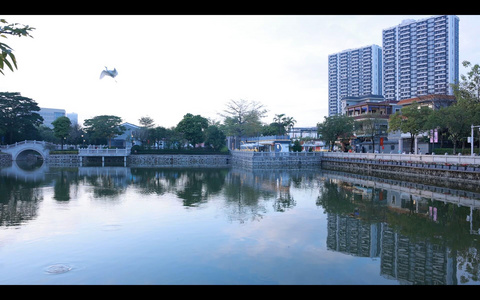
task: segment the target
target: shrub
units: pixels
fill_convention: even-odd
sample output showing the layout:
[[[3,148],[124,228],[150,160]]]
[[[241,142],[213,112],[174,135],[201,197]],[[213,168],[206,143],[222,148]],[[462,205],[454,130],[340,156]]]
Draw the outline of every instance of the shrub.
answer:
[[[53,155],[64,154],[78,154],[78,150],[53,150],[49,152],[49,153]]]

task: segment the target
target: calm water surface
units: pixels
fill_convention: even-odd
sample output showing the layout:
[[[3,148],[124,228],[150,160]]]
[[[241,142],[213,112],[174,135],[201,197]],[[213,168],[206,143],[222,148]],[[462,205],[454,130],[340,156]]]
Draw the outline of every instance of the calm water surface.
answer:
[[[327,285],[364,285],[433,284],[450,285],[479,284],[480,214],[478,210],[480,194],[470,188],[462,190],[374,177],[323,170],[270,170],[157,168],[93,167],[58,168],[45,165],[30,169],[23,169],[14,163],[13,167],[0,168],[0,284],[135,285],[139,284],[290,285],[316,284]]]

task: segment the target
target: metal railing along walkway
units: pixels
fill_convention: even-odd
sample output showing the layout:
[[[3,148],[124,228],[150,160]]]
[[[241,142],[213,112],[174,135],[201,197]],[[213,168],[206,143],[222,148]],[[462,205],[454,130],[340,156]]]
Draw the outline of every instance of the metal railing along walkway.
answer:
[[[126,156],[130,155],[130,148],[120,149],[102,149],[98,148],[96,149],[92,148],[88,148],[86,149],[79,149],[78,151],[78,155],[81,156]]]

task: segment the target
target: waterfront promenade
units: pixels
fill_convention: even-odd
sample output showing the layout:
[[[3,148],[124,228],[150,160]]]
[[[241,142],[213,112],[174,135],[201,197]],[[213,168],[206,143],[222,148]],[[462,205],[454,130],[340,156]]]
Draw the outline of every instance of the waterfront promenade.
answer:
[[[382,174],[381,176],[386,176],[407,177],[430,181],[447,181],[451,183],[463,183],[477,186],[480,181],[480,156],[442,155],[427,155],[393,154],[358,153],[325,152],[322,156],[321,169],[338,170],[346,172],[354,172]]]
[[[408,154],[396,154],[374,153],[359,153],[337,152],[322,152],[323,158],[338,158],[348,160],[353,160],[357,161],[362,160],[371,160],[388,162],[409,163],[407,162],[413,163],[431,165],[437,164],[452,165],[480,165],[480,156],[458,155],[430,155]]]
[[[392,171],[411,172],[418,173],[423,171],[435,176],[450,176],[465,178],[465,176],[451,173],[445,174],[445,171],[451,171],[477,174],[473,176],[468,176],[469,180],[477,177],[480,172],[480,156],[460,155],[437,155],[370,153],[326,152],[261,152],[241,150],[233,150],[228,154],[215,155],[163,154],[131,154],[129,149],[97,149],[91,148],[79,150],[78,154],[49,154],[48,148],[53,149],[57,147],[36,141],[27,141],[14,145],[4,146],[0,149],[5,154],[11,154],[11,160],[16,160],[21,151],[30,150],[39,152],[44,160],[53,163],[63,163],[67,161],[71,164],[83,163],[88,158],[101,157],[103,166],[105,157],[122,158],[123,166],[164,166],[168,165],[179,166],[234,166],[250,168],[287,168],[291,169],[308,167],[319,168],[330,166],[343,167],[347,169],[357,168],[362,169]]]

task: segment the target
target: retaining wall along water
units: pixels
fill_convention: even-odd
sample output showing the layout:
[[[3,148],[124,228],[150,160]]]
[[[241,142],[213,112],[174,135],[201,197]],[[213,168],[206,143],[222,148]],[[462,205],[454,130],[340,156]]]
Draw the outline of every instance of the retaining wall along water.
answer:
[[[330,152],[324,154],[322,158],[322,168],[326,169],[341,170],[346,172],[360,171],[368,173],[373,172],[387,174],[404,175],[422,178],[439,178],[457,181],[468,181],[480,183],[480,156],[431,155],[382,154],[362,153],[348,153]]]
[[[190,155],[176,154],[168,155],[140,154],[138,155],[131,155],[127,157],[127,165],[131,167],[167,167],[171,166],[194,167],[222,167],[229,166],[231,161],[231,155]]]
[[[294,169],[308,167],[330,169],[346,171],[376,172],[380,174],[394,174],[403,176],[439,178],[458,181],[467,180],[476,184],[480,182],[480,156],[430,155],[391,154],[375,153],[314,152],[265,152],[243,151],[233,150],[231,154],[213,155],[195,155],[173,154],[169,155],[141,154],[129,155],[126,159],[126,166],[135,167],[221,167],[232,166],[250,169],[264,169],[277,168]],[[70,166],[81,165],[80,157],[74,154],[49,155],[46,160],[49,164]],[[0,157],[0,165],[11,165],[11,156],[3,153]]]
[[[265,152],[243,151],[233,150],[235,151],[231,151],[232,157],[232,166],[247,168],[261,169],[264,168],[294,168],[315,166],[320,167],[322,152]]]

